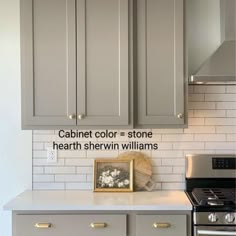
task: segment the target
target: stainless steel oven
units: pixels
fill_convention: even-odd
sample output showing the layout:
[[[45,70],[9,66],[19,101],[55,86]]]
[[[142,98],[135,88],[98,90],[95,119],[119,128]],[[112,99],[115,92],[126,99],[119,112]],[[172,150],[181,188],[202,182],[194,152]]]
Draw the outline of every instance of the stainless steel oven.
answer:
[[[192,219],[192,236],[218,236],[222,235],[227,236],[233,235],[236,236],[236,199],[235,195],[236,175],[236,155],[226,155],[223,154],[219,155],[188,155],[186,158],[186,193],[190,200],[193,206]]]

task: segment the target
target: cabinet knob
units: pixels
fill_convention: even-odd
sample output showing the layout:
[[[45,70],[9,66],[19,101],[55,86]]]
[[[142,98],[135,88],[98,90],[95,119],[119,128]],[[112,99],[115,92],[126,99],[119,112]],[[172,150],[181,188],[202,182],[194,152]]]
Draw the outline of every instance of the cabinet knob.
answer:
[[[172,225],[169,223],[153,223],[153,227],[156,228],[168,228]]]
[[[107,224],[105,223],[91,223],[90,226],[92,228],[103,228],[107,227]]]
[[[37,223],[33,226],[35,226],[35,228],[42,229],[51,228],[52,226],[52,224],[50,223]]]
[[[85,117],[84,114],[79,114],[78,117],[79,120],[85,119],[83,118]]]
[[[183,119],[183,113],[179,113],[177,116],[178,119]]]
[[[71,120],[76,118],[76,115],[74,114],[70,114],[69,116],[69,120],[70,118]]]

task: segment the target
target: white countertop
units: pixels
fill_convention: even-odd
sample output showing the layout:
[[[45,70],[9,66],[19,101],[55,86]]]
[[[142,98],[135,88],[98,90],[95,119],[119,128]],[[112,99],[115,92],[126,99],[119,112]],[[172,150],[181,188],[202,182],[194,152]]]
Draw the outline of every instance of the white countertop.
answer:
[[[26,191],[19,195],[4,206],[4,210],[25,211],[31,211],[40,210],[47,211],[51,210],[55,211],[72,210],[80,211],[105,210],[149,210],[191,210],[192,207],[186,195],[183,191],[166,191],[144,192],[122,193],[96,193],[89,191],[63,191],[59,190],[47,191],[48,190],[42,191]]]

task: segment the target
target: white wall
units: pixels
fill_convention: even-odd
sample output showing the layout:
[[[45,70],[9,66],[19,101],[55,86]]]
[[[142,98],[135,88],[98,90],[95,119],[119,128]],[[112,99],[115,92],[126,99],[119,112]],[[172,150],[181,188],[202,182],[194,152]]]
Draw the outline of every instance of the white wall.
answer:
[[[32,178],[32,131],[21,131],[20,102],[20,37],[19,32],[20,28],[19,23],[19,0],[0,0],[0,236],[11,236],[11,213],[3,210],[2,208],[4,204],[19,193],[27,189],[31,188]]]

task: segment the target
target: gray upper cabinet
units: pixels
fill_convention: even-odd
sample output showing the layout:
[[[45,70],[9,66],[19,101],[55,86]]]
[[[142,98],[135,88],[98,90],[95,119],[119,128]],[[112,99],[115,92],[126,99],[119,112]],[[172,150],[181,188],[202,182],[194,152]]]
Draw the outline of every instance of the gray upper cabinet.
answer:
[[[129,125],[129,34],[128,30],[129,24],[129,0],[44,0],[21,0],[21,47],[22,79],[22,114],[23,128],[33,128],[63,126],[78,126]]]
[[[173,125],[184,125],[184,35],[184,7],[183,0],[137,0],[137,87],[137,110],[138,114],[137,119],[138,126],[148,125],[153,126],[163,125],[171,127]]]
[[[185,100],[184,55],[185,51],[184,42],[184,0],[20,0],[21,6],[21,60],[22,82],[22,127],[26,129],[53,129],[61,127],[68,128],[104,128],[161,127],[181,127],[185,122]]]
[[[129,57],[128,53],[129,45],[128,28],[129,24],[128,13],[128,0],[101,0],[97,1],[91,0],[77,0],[77,70],[78,74],[77,87],[77,101],[78,125],[128,125],[129,99]]]
[[[22,116],[23,128],[28,126],[47,125],[75,125],[77,121],[68,119],[68,115],[76,111],[76,39],[75,28],[76,24],[75,17],[75,0],[21,0],[21,61],[22,83]]]

